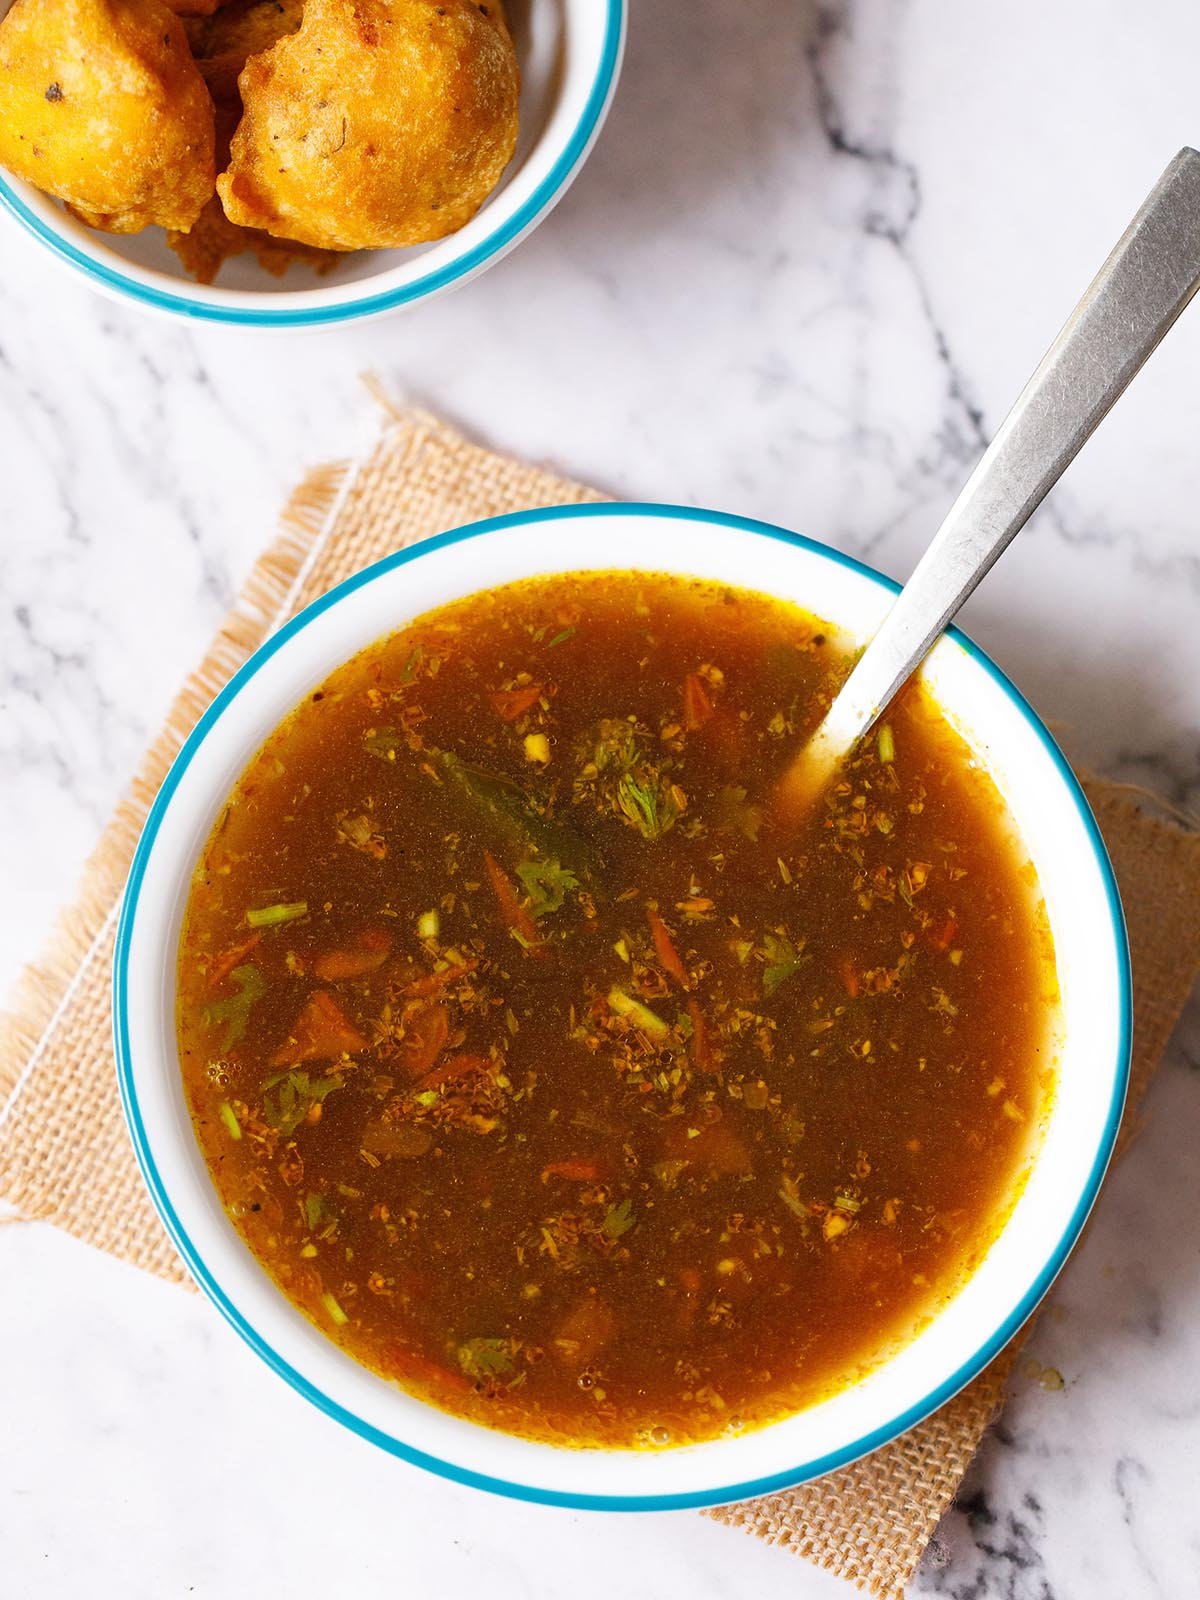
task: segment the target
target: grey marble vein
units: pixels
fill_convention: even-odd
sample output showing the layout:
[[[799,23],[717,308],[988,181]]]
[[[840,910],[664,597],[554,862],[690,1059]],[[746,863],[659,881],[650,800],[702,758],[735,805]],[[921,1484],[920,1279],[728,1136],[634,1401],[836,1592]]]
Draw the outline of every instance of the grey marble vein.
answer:
[[[372,368],[395,393],[442,412],[479,437],[625,496],[713,505],[801,528],[903,578],[1080,291],[1176,146],[1196,138],[1200,14],[1188,0],[1162,0],[1151,17],[1117,0],[1011,0],[1004,8],[896,0],[635,0],[627,68],[611,122],[579,181],[543,228],[469,289],[408,315],[319,335],[272,337],[157,320],[95,296],[0,224],[0,884],[0,980],[32,953],[174,692],[273,529],[280,504],[307,466],[362,450],[379,423],[359,376]],[[0,1227],[6,1317],[0,1318],[0,1371],[22,1376],[5,1387],[0,1479],[0,1594],[42,1599],[282,1592],[459,1600],[487,1577],[493,1600],[835,1595],[843,1587],[788,1555],[689,1515],[617,1521],[542,1511],[471,1495],[391,1463],[293,1400],[192,1297],[142,1278],[41,1229]],[[1200,1165],[1200,1005],[1194,1004],[1150,1097],[1144,1132],[1118,1171],[1013,1375],[1010,1400],[922,1565],[913,1593],[965,1600],[1177,1600],[1200,1592],[1200,1515],[1191,1489],[1200,1405]],[[1033,700],[1079,761],[1200,812],[1200,310],[1188,315],[967,609],[966,625]],[[248,1480],[257,1495],[253,1528],[238,1496]],[[327,1518],[308,1517],[316,1483]]]

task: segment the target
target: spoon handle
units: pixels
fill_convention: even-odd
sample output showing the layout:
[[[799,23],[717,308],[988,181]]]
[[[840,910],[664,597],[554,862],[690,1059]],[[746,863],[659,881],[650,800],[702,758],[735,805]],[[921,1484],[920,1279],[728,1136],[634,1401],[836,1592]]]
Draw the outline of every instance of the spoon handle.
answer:
[[[1033,513],[1200,287],[1200,153],[1185,147],[1171,162],[1029,381],[947,515],[888,616],[864,652],[815,737],[833,754],[845,751],[872,726],[965,601]]]

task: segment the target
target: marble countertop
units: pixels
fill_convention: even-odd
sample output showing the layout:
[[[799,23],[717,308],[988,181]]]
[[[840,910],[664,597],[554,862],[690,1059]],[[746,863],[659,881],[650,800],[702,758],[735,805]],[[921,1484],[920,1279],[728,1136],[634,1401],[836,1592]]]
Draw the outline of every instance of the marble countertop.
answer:
[[[933,0],[635,0],[629,59],[613,117],[589,166],[560,209],[519,251],[461,294],[369,327],[287,338],[176,325],[100,300],[6,228],[0,235],[0,450],[6,499],[0,542],[0,983],[34,952],[164,709],[271,531],[278,506],[307,466],[368,444],[379,418],[359,379],[364,370],[486,440],[626,495],[713,505],[797,526],[904,577],[985,441],[1151,182],[1179,145],[1200,140],[1200,14],[1191,0],[1064,0],[952,6]],[[691,1514],[620,1520],[540,1510],[473,1495],[381,1458],[269,1379],[207,1305],[37,1226],[0,1226],[0,1595],[234,1598],[253,1593],[523,1597],[836,1596],[849,1591],[793,1558]],[[1200,1009],[1193,1005],[1148,1101],[1146,1130],[1119,1170],[1032,1340],[1031,1354],[1067,1380],[1051,1391],[1023,1371],[913,1589],[961,1600],[1121,1600],[1195,1593],[1200,1547],[1196,1478],[1200,1416],[1200,1177],[1193,1131],[1200,1116]],[[967,624],[1087,764],[1200,810],[1200,311],[1193,309],[969,608]]]

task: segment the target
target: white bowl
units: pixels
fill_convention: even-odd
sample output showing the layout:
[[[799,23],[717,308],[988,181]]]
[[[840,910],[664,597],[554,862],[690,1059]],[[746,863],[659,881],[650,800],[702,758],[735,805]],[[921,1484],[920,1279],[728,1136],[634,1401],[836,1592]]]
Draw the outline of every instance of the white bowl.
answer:
[[[522,72],[521,130],[516,153],[499,186],[469,224],[440,242],[400,250],[355,252],[321,278],[299,263],[281,278],[273,277],[250,256],[237,257],[222,268],[219,285],[204,286],[192,281],[156,227],[134,235],[107,234],[85,226],[57,201],[0,169],[0,215],[23,226],[57,258],[83,274],[99,290],[153,309],[197,319],[255,327],[291,328],[334,324],[410,306],[468,281],[499,260],[542,221],[572,183],[598,136],[616,88],[624,46],[628,0],[508,0]],[[0,0],[0,16],[8,11],[12,0]]]
[[[360,1367],[291,1306],[255,1262],[222,1208],[193,1134],[181,1082],[174,1028],[176,950],[192,868],[227,794],[255,750],[282,718],[341,662],[420,613],[475,590],[534,574],[586,569],[641,568],[726,580],[795,601],[862,641],[876,628],[896,589],[888,580],[832,550],[770,526],[712,513],[656,506],[592,505],[526,513],[475,524],[398,553],[345,582],[281,629],[247,662],[202,718],[173,767],[151,811],[132,867],[115,947],[114,1014],[120,1085],[133,1142],[154,1202],[192,1274],[234,1327],[275,1370],[322,1410],[391,1452],[454,1479],[527,1499],[574,1506],[653,1510],[720,1503],[770,1492],[828,1472],[879,1446],[925,1417],[977,1374],[1019,1327],[1052,1282],[1077,1237],[1105,1171],[1123,1106],[1130,1049],[1130,972],[1122,913],[1108,859],[1087,803],[1053,740],[1014,686],[959,633],[939,641],[924,670],[932,691],[1002,790],[1039,876],[1055,942],[1065,1018],[1057,1090],[1036,1164],[1011,1216],[973,1277],[913,1342],[858,1383],[811,1408],[750,1434],[658,1452],[576,1450],[522,1440],[442,1413]]]

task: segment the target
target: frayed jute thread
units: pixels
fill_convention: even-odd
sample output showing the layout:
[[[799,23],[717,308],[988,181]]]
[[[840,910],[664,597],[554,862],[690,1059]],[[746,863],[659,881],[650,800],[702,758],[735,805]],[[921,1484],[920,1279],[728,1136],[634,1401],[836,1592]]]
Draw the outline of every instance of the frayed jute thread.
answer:
[[[540,506],[597,501],[602,496],[550,473],[480,449],[429,416],[399,411],[382,397],[390,422],[377,448],[361,464],[321,467],[306,478],[283,513],[280,536],[257,565],[197,672],[188,680],[85,870],[76,901],[60,920],[40,958],[25,972],[0,1023],[0,1193],[23,1218],[43,1218],[120,1257],[176,1281],[188,1281],[142,1186],[121,1116],[112,1061],[109,977],[120,894],[146,813],[178,749],[209,703],[258,645],[289,616],[347,576],[398,548],[474,520]],[[787,1549],[888,1600],[900,1594],[1003,1397],[1016,1346],[1010,1346],[981,1376],[926,1421],[864,1460],[798,1489],[708,1513]],[[1125,900],[1134,963],[1136,1024],[1131,1108],[1153,1073],[1200,960],[1200,840],[1152,816],[1119,786],[1092,784],[1088,791],[1112,855]],[[1132,1136],[1132,1110],[1122,1129],[1122,1146]]]
[[[235,604],[225,618],[203,663],[185,684],[107,831],[85,866],[78,897],[58,921],[41,957],[22,974],[0,1021],[0,1129],[9,1118],[25,1083],[36,1069],[54,1032],[112,933],[119,910],[121,888],[144,817],[175,754],[213,698],[258,645],[291,614],[293,600],[318,551],[332,532],[355,473],[347,463],[336,463],[313,469],[294,493],[281,517],[279,537],[255,566]]]

